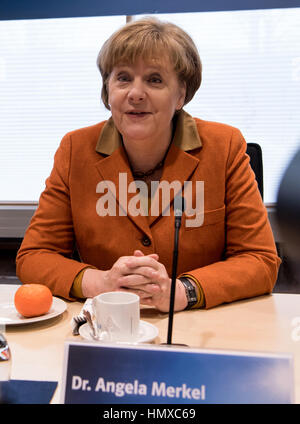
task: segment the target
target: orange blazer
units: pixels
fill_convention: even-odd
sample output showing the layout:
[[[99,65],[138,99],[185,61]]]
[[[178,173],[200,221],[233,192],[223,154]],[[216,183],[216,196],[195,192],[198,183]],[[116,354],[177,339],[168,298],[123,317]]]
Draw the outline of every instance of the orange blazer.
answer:
[[[119,196],[119,173],[126,173],[129,185],[133,180],[126,153],[121,143],[116,142],[116,131],[110,119],[109,121],[71,132],[64,136],[56,153],[52,172],[46,183],[46,187],[40,198],[37,210],[31,221],[17,256],[17,274],[22,283],[41,283],[47,285],[55,295],[70,299],[70,289],[77,274],[89,265],[102,270],[108,270],[120,256],[131,255],[136,248],[147,254],[156,252],[171,277],[174,233],[173,194],[170,199],[170,215],[148,216],[133,216],[129,214],[122,216],[100,216],[95,208],[101,195],[95,190],[99,182],[107,180],[115,184],[117,205],[121,204],[125,209],[123,195]],[[186,227],[184,215],[180,232],[178,263],[178,275],[187,273],[199,280],[204,292],[207,309],[222,303],[264,294],[271,292],[276,281],[280,261],[277,255],[272,233],[267,216],[246,152],[246,143],[238,129],[229,126],[189,117],[186,113],[187,124],[176,129],[175,137],[176,141],[172,143],[166,158],[161,179],[170,183],[174,180],[195,182],[204,181],[204,223],[199,227]],[[111,152],[105,154],[101,148],[101,133],[110,134],[110,128],[113,139]],[[183,144],[192,136],[193,150],[184,151]],[[81,262],[71,259],[75,246],[79,251]],[[135,195],[129,192],[127,202]]]

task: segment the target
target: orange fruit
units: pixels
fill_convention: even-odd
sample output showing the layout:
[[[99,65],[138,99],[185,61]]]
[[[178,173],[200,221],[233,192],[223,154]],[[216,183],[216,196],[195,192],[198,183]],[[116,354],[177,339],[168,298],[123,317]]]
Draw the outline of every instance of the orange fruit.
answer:
[[[14,299],[14,303],[16,308],[19,313],[25,317],[33,317],[37,316],[42,315],[48,312],[52,304],[53,297],[51,292],[49,288],[41,284],[25,284],[20,286],[15,293]]]

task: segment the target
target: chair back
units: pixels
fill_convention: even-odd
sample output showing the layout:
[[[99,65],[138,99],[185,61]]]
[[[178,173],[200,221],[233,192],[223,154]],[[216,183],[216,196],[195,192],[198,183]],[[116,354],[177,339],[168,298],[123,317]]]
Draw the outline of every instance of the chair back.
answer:
[[[247,143],[247,149],[246,153],[249,155],[250,159],[250,164],[255,174],[258,185],[259,190],[263,200],[263,193],[264,189],[263,180],[263,167],[262,150],[259,144],[255,143]]]

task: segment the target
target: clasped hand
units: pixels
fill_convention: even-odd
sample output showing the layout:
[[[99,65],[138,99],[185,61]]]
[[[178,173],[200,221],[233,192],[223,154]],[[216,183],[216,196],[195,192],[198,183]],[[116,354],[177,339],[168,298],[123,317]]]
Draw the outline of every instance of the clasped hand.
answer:
[[[98,284],[93,283],[94,291],[91,297],[103,292],[112,291],[129,291],[137,294],[140,298],[140,303],[145,305],[152,306],[163,312],[169,312],[171,280],[163,264],[159,262],[159,258],[157,254],[144,255],[140,250],[136,250],[132,256],[124,256],[119,258],[114,264],[110,270],[106,271],[87,270],[102,274],[97,276]],[[187,302],[185,290],[181,282],[177,278],[176,285],[174,309],[178,311],[185,309]]]

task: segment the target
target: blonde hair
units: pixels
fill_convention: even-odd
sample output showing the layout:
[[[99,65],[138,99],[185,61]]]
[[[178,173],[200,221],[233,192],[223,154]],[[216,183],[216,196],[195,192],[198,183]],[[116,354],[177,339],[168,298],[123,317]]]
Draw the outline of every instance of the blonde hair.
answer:
[[[162,22],[157,19],[152,17],[142,19],[128,23],[117,31],[105,42],[100,51],[97,58],[97,65],[100,71],[103,83],[101,95],[102,100],[106,108],[110,110],[108,99],[107,83],[110,75],[114,67],[121,63],[125,63],[134,64],[138,58],[144,59],[165,57],[167,55],[174,70],[178,77],[179,82],[185,83],[186,87],[186,95],[184,104],[186,104],[191,100],[201,84],[202,71],[202,67],[199,55],[196,47],[190,36],[184,31],[176,25],[168,22]]]

